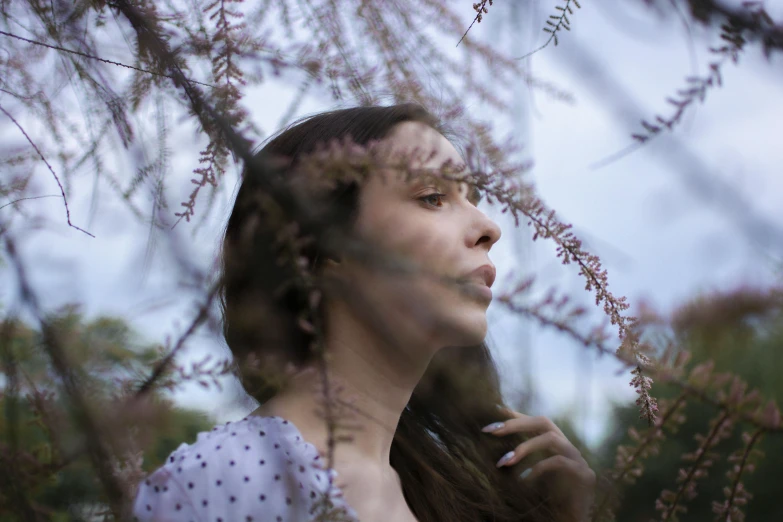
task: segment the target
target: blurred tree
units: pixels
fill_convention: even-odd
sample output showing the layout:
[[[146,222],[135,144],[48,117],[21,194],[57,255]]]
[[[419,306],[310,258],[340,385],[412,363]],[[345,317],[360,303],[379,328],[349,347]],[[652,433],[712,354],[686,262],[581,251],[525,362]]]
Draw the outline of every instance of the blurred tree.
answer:
[[[716,372],[732,372],[746,381],[750,389],[758,388],[762,395],[779,403],[783,400],[783,382],[777,376],[783,366],[783,311],[782,307],[772,308],[760,298],[757,302],[746,294],[729,293],[721,296],[699,296],[676,312],[672,323],[674,344],[692,352],[692,366],[712,358]],[[686,421],[662,446],[659,454],[646,461],[644,474],[622,491],[622,501],[616,515],[617,520],[625,522],[648,522],[655,511],[656,500],[664,488],[671,488],[677,476],[677,469],[686,467],[680,456],[696,449],[695,434],[704,432],[709,420],[715,416],[716,408],[697,402],[690,402],[685,409]],[[757,448],[764,453],[764,465],[752,473],[744,475],[744,487],[754,496],[745,508],[747,519],[762,521],[783,520],[783,505],[779,503],[780,486],[783,475],[783,441],[778,437],[770,436],[762,439]],[[731,484],[726,475],[730,465],[724,457],[734,448],[742,446],[741,433],[748,426],[740,424],[734,427],[731,437],[723,441],[716,449],[721,457],[698,484],[696,498],[688,504],[688,511],[683,519],[693,521],[713,521],[712,502],[724,498],[723,489]],[[638,417],[638,410],[634,405],[621,404],[614,407],[613,429],[597,453],[602,468],[613,466],[617,445],[633,443],[626,431],[628,426],[644,427]],[[659,398],[675,398],[680,391],[662,383],[655,383]]]
[[[0,339],[3,367],[0,394],[0,470],[12,465],[21,470],[24,483],[13,486],[23,488],[32,509],[50,520],[86,520],[103,508],[102,488],[86,455],[80,448],[84,442],[82,435],[68,414],[69,408],[61,394],[59,380],[41,346],[42,334],[19,319],[8,319],[2,323]],[[159,358],[159,346],[141,344],[136,333],[120,318],[102,317],[86,320],[77,305],[66,305],[48,319],[56,330],[65,352],[93,408],[103,420],[112,417],[106,406],[116,403],[118,391],[141,379],[151,364]],[[152,393],[155,421],[144,434],[125,434],[131,445],[127,463],[117,466],[117,475],[126,474],[129,481],[160,466],[168,455],[182,442],[194,440],[198,432],[209,430],[215,423],[203,413],[176,407],[159,393]],[[13,493],[4,484],[0,489],[0,522],[18,520],[20,511]],[[15,446],[19,456],[15,462],[10,461]],[[145,448],[133,455],[132,448]],[[141,444],[142,440],[150,440],[150,444]]]

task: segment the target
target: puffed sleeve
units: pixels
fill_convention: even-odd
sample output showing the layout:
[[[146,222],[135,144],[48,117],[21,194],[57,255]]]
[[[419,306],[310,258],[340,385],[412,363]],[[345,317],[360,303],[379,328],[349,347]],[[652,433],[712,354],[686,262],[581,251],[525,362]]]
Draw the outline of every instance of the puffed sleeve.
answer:
[[[140,522],[198,522],[202,519],[197,515],[187,490],[172,476],[171,467],[167,464],[148,476],[139,486],[133,507],[133,520]],[[168,462],[173,463],[175,458],[173,453]]]
[[[224,522],[243,521],[302,522],[310,519],[310,509],[316,496],[311,463],[298,447],[272,426],[244,424],[242,429],[229,427],[218,432],[203,432],[192,446],[184,444],[168,458],[166,463],[140,484],[132,512],[139,522]],[[315,484],[322,480],[322,476],[316,476]]]

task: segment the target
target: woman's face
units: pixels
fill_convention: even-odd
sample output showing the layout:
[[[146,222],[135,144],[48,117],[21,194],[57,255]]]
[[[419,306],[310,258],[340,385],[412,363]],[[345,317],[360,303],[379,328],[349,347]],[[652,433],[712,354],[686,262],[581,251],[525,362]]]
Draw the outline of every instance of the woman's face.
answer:
[[[480,275],[467,276],[471,272],[487,264],[494,269],[487,253],[502,235],[499,227],[475,206],[477,202],[469,185],[445,180],[429,181],[416,176],[406,182],[403,170],[385,169],[371,175],[361,189],[356,229],[358,235],[407,258],[434,273],[454,277],[468,276],[478,281],[486,280]],[[446,346],[465,346],[482,343],[487,333],[486,311],[492,296],[468,296],[425,275],[405,275],[348,262],[341,267],[351,284],[368,291],[362,292],[376,310],[381,310],[395,330],[403,331],[437,349]],[[391,134],[379,144],[392,160],[419,149],[410,166],[438,170],[449,159],[455,167],[463,164],[460,154],[444,136],[425,124],[418,122],[405,122],[395,126]]]

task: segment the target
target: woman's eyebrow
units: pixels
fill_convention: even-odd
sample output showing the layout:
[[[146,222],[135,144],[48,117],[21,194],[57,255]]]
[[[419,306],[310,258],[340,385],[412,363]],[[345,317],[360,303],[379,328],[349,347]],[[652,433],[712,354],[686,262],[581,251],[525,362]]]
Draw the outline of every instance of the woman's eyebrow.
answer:
[[[409,185],[411,188],[416,189],[426,185],[433,185],[440,190],[449,191],[453,190],[458,196],[462,196],[462,185],[466,185],[467,189],[465,196],[468,201],[476,207],[482,198],[482,194],[476,186],[467,181],[453,180],[441,178],[436,175],[429,175],[425,173],[411,178]]]
[[[413,187],[417,187],[425,185],[434,185],[440,189],[446,189],[451,182],[449,180],[438,177],[436,174],[425,171],[418,175],[413,177],[409,180],[409,184]]]

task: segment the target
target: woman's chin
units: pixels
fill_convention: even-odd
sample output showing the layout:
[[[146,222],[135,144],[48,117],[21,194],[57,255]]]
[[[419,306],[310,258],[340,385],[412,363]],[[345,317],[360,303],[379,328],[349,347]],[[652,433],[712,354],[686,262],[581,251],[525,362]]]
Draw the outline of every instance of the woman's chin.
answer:
[[[486,338],[488,327],[485,308],[477,308],[475,304],[468,304],[463,309],[461,314],[454,318],[452,333],[454,342],[449,344],[453,346],[468,346],[481,344]]]

